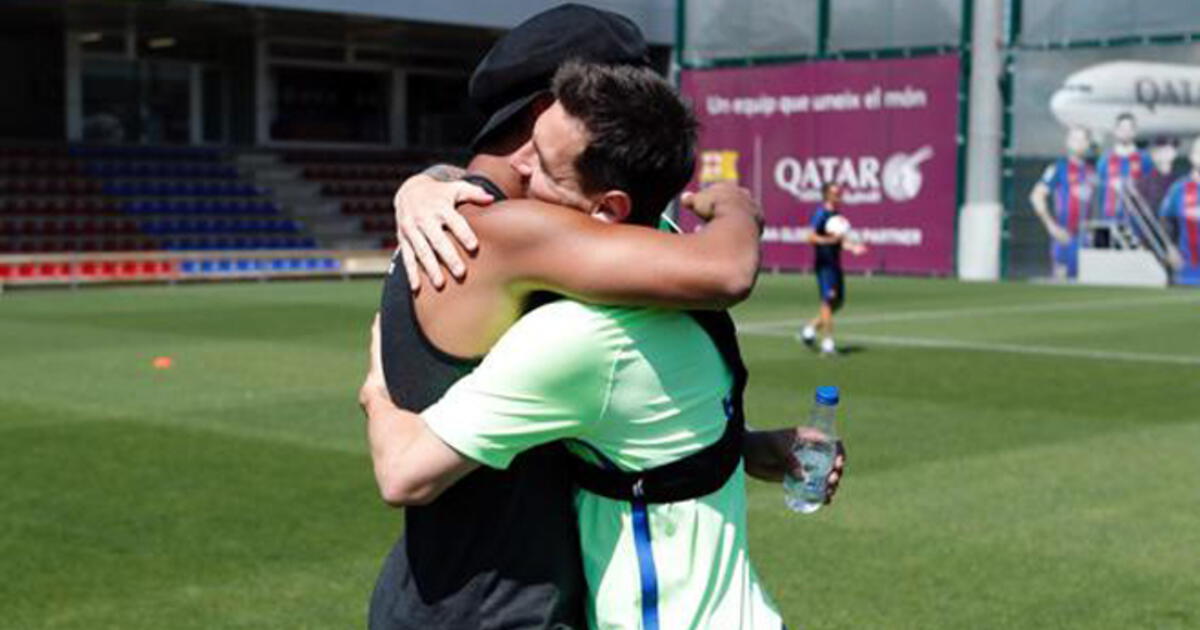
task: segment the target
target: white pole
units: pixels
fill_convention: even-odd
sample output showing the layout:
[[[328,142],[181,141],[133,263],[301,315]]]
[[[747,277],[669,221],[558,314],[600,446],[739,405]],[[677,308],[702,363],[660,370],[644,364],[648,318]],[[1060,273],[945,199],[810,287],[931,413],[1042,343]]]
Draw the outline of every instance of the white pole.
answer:
[[[965,203],[960,213],[958,235],[958,274],[961,279],[987,281],[999,279],[1002,206],[1000,200],[1001,151],[1002,147],[1002,104],[999,86],[1002,68],[1001,51],[1003,43],[1003,0],[976,0],[973,13],[967,149]]]

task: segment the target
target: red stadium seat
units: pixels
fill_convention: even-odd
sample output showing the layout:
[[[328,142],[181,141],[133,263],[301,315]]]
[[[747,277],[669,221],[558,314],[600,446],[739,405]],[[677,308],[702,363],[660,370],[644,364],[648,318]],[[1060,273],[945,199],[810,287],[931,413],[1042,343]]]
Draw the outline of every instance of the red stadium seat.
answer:
[[[67,263],[41,263],[37,270],[37,275],[44,277],[56,277],[68,275]]]

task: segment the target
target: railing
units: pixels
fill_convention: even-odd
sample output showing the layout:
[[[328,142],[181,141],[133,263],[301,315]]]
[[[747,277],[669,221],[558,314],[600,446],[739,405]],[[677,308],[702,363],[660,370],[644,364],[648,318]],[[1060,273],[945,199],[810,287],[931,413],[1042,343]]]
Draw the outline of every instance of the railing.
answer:
[[[169,283],[238,279],[267,281],[271,279],[305,277],[336,277],[347,278],[364,275],[383,275],[387,270],[391,259],[386,251],[278,250],[255,251],[136,252],[122,253],[79,253],[0,255],[0,291],[7,287],[64,285],[71,286],[111,283]]]
[[[1121,186],[1121,194],[1126,206],[1130,210],[1129,214],[1133,219],[1134,237],[1150,250],[1169,273],[1182,267],[1182,256],[1159,220],[1157,214],[1135,186]]]

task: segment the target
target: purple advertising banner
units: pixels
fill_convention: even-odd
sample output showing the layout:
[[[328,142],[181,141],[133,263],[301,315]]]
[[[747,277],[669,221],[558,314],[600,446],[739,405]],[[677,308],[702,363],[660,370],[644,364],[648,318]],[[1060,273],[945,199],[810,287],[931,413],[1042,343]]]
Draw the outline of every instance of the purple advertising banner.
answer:
[[[956,203],[959,59],[954,55],[905,59],[813,62],[765,67],[683,71],[682,90],[693,102],[701,123],[700,164],[692,188],[719,181],[735,181],[750,189],[765,208],[766,226],[763,236],[763,267],[782,269],[811,269],[813,248],[805,243],[810,216],[821,201],[820,186],[830,180],[843,186],[843,213],[853,226],[853,236],[869,246],[864,256],[843,255],[846,269],[889,272],[950,274],[953,270]]]

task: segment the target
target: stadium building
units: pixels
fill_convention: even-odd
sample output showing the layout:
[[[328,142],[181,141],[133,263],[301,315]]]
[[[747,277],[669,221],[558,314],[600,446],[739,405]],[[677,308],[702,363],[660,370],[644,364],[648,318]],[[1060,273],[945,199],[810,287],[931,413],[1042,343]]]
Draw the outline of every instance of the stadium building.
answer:
[[[483,118],[464,99],[469,72],[504,29],[555,3],[534,1],[491,3],[324,1],[177,2],[32,0],[6,3],[0,8],[0,76],[7,87],[0,95],[0,258],[0,282],[19,283],[286,273],[338,273],[379,269],[378,260],[304,254],[305,250],[381,251],[394,245],[390,195],[402,178],[436,160],[459,161]],[[596,3],[632,16],[655,44],[655,59],[665,72],[674,25],[672,1]],[[182,252],[168,257],[128,252]],[[213,251],[248,253],[241,256],[212,256]]]
[[[609,0],[594,4],[630,15],[654,45],[654,62],[694,101],[705,128],[695,186],[728,179],[749,187],[767,210],[763,260],[769,269],[803,271],[812,266],[803,225],[824,180],[846,187],[846,214],[872,253],[847,265],[856,272],[1150,285],[1200,284],[1200,241],[1194,242],[1192,195],[1166,193],[1192,171],[1190,143],[1200,130],[1196,74],[1200,20],[1186,0],[1146,3],[1070,0],[760,0],[742,4],[718,0]],[[380,254],[394,244],[389,195],[404,176],[434,160],[459,160],[481,118],[463,99],[470,70],[501,31],[554,2],[389,2],[381,0],[249,0],[245,1],[15,0],[1,6],[0,188],[0,281],[6,284],[310,273],[334,275],[381,270]],[[1069,175],[1063,137],[1074,127],[1088,133],[1077,174]],[[1128,114],[1129,138],[1118,139],[1117,116]]]
[[[729,181],[748,188],[764,209],[761,269],[751,295],[731,309],[748,380],[745,422],[776,434],[776,451],[790,450],[821,386],[840,386],[836,425],[848,462],[835,503],[807,516],[788,509],[781,483],[745,483],[745,527],[724,528],[717,546],[747,543],[756,573],[790,629],[1200,629],[1198,576],[1200,399],[1200,0],[584,0],[632,17],[652,43],[652,60],[692,102],[702,125],[692,189]],[[365,381],[369,333],[394,245],[392,195],[403,178],[436,161],[462,162],[481,117],[464,100],[471,69],[502,32],[560,0],[0,0],[0,479],[0,630],[366,628],[382,560],[413,520],[384,504],[354,392]],[[708,553],[660,554],[647,545],[650,572],[613,570],[605,579],[648,587],[608,601],[629,610],[673,597],[674,576],[697,575]],[[816,274],[811,228],[827,182],[841,189],[841,229],[870,248]],[[426,567],[456,564],[501,529],[449,527]],[[575,357],[556,323],[537,338],[508,345]],[[805,337],[819,302],[846,304],[820,339]],[[531,527],[513,557],[560,547]],[[539,509],[514,501],[496,522],[545,519]],[[620,264],[659,274],[666,266],[641,252]],[[689,626],[662,615],[660,628],[720,626],[700,611]],[[732,563],[713,582],[755,582]],[[664,338],[671,359],[706,358]],[[690,531],[645,517],[642,532]],[[450,350],[423,328],[422,352]],[[727,298],[746,287],[717,282]],[[390,295],[405,296],[397,274]]]

